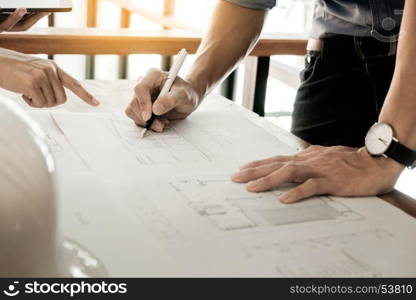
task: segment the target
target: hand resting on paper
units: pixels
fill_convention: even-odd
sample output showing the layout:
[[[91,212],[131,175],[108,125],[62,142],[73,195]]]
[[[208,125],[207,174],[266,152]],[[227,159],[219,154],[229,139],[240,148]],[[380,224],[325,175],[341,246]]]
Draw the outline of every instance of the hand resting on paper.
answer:
[[[392,160],[381,157],[375,158],[370,155],[364,147],[359,149],[339,146],[332,147],[312,146],[294,156],[278,156],[249,163],[241,167],[240,171],[232,176],[232,180],[237,183],[246,183],[248,192],[264,192],[288,183],[299,183],[300,185],[288,191],[279,198],[282,203],[293,203],[317,195],[328,194],[338,196],[373,196],[389,192],[392,190],[402,170],[403,166]]]

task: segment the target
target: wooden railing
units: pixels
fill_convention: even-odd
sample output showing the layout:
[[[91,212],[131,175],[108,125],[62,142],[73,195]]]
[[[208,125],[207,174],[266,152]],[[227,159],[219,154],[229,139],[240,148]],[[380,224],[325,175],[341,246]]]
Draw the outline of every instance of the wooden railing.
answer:
[[[30,31],[21,33],[3,33],[0,40],[0,47],[7,48],[30,54],[85,54],[89,55],[106,54],[126,55],[131,54],[148,54],[175,55],[181,48],[185,48],[191,53],[195,53],[202,39],[202,34],[195,32],[173,30],[145,31],[126,29],[120,29],[76,28],[72,29],[62,28],[37,28]],[[258,43],[250,55],[257,56],[288,55],[286,54],[301,55],[305,54],[306,40],[300,36],[276,34],[277,35],[265,35],[261,37]]]

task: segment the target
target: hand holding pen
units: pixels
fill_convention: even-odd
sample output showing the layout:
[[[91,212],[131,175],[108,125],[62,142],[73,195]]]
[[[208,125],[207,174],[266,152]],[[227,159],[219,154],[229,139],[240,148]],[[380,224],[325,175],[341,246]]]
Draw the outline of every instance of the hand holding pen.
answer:
[[[159,98],[166,95],[170,90],[173,84],[177,77],[179,72],[183,65],[187,56],[187,51],[183,48],[179,53],[177,58],[172,66],[170,72],[169,70],[168,76],[159,94]],[[152,128],[152,126],[157,117],[157,116],[153,110],[152,117],[148,120],[143,131],[142,132],[141,137],[143,138],[146,134],[147,131]]]
[[[186,56],[186,50],[180,51],[180,53],[169,73],[154,69],[148,71],[146,75],[140,79],[135,89],[135,94],[133,99],[126,110],[126,114],[130,118],[139,126],[144,127],[147,125],[147,128],[157,132],[162,132],[170,120],[177,120],[184,119],[196,109],[200,102],[200,97],[191,83],[177,76]]]

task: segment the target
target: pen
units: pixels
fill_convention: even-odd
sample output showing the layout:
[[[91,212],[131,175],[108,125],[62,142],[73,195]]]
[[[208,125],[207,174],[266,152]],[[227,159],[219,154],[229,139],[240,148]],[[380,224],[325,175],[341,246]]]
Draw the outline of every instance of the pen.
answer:
[[[168,77],[164,84],[160,93],[158,97],[160,97],[168,93],[177,77],[179,72],[183,65],[188,53],[186,49],[182,49],[178,54],[178,56],[171,68],[168,74]],[[145,137],[147,131],[152,127],[153,123],[157,117],[152,111],[152,116],[147,122],[141,134],[141,138]]]

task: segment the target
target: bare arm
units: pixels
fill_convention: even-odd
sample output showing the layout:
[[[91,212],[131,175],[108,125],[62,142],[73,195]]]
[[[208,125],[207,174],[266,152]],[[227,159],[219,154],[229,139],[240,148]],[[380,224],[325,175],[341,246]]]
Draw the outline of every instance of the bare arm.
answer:
[[[139,82],[135,89],[135,95],[125,113],[138,125],[143,126],[150,119],[152,112],[159,116],[153,124],[152,130],[162,131],[170,119],[184,119],[195,110],[207,94],[214,89],[217,84],[221,82],[252,49],[257,41],[263,26],[268,11],[244,8],[225,1],[219,1],[214,11],[209,29],[198,50],[196,60],[185,80],[177,78],[170,92],[165,97],[156,98],[168,74],[157,70],[150,70]]]
[[[252,50],[256,43],[263,27],[267,12],[263,10],[257,10],[244,8],[225,1],[219,1],[212,18],[208,33],[203,40],[197,53],[197,57],[187,78],[197,89],[202,96],[208,93],[231,72],[240,61]]]
[[[392,125],[400,142],[411,149],[416,150],[416,21],[416,1],[406,1],[404,16],[401,28],[397,57],[396,67],[391,86],[379,119],[382,122],[386,122]]]

